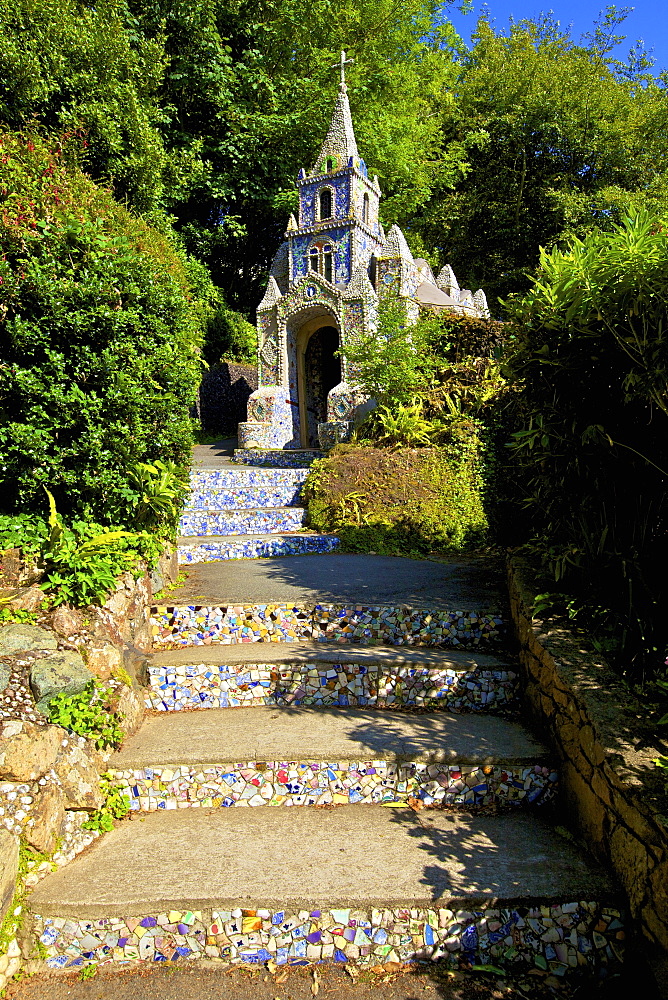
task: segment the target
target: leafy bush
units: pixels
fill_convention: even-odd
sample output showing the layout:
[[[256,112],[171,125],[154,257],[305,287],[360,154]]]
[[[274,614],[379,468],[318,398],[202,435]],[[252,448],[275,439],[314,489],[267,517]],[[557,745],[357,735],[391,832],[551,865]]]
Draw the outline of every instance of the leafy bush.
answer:
[[[376,448],[339,445],[326,457],[313,464],[304,486],[303,495],[308,505],[310,526],[318,530],[335,532],[349,551],[373,551],[384,554],[424,555],[435,551],[456,550],[483,543],[486,537],[487,521],[482,502],[480,472],[475,462],[449,459],[442,449],[405,449],[399,452]]]
[[[182,251],[167,227],[163,232],[130,214],[80,171],[69,154],[75,139],[48,142],[36,135],[24,135],[0,131],[0,471],[3,509],[8,513],[44,510],[43,484],[53,491],[60,510],[69,518],[132,526],[139,497],[127,480],[138,463],[160,459],[184,469],[192,440],[189,409],[195,396],[201,367],[198,348],[215,293],[204,270]]]
[[[124,733],[118,723],[117,717],[105,707],[105,699],[109,696],[110,690],[96,680],[92,680],[81,693],[73,695],[59,694],[50,699],[48,707],[50,720],[53,724],[58,725],[77,735],[93,741],[98,749],[105,749],[119,746],[122,741]]]
[[[110,832],[114,826],[114,820],[124,818],[130,810],[130,801],[127,795],[123,794],[121,788],[113,779],[109,773],[101,774],[100,781],[101,789],[105,798],[105,802],[101,809],[92,812],[90,818],[82,824],[83,828],[105,832]]]
[[[609,233],[593,233],[585,241],[573,240],[565,251],[543,252],[540,271],[529,294],[512,305],[514,345],[507,362],[508,375],[523,387],[513,401],[515,428],[511,446],[513,464],[508,489],[524,531],[516,533],[515,542],[531,541],[545,568],[579,604],[607,608],[617,620],[617,662],[624,673],[636,679],[661,667],[668,639],[665,616],[656,614],[668,598],[665,569],[668,554],[666,480],[668,473],[668,230],[661,221],[644,214],[628,218]]]
[[[215,365],[222,360],[243,363],[253,363],[257,361],[257,331],[240,313],[234,311],[222,303],[208,321],[202,351],[204,358],[209,365]]]

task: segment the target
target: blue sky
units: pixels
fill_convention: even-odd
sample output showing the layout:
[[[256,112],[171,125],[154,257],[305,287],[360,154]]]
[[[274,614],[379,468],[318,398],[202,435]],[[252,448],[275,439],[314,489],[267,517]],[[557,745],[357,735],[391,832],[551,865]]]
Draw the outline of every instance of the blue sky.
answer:
[[[473,0],[474,12],[463,16],[452,6],[446,7],[448,17],[468,44],[479,14],[486,10],[496,29],[507,29],[510,16],[516,21],[527,18],[535,18],[539,13],[551,11],[554,17],[566,30],[570,25],[573,38],[578,41],[581,35],[591,30],[593,23],[607,4],[604,0],[547,0],[489,0],[485,5],[479,0]],[[638,38],[642,38],[647,49],[654,48],[653,56],[656,60],[655,70],[668,69],[668,0],[638,0],[619,32],[628,36],[616,52],[617,58],[625,58],[629,48]],[[619,3],[618,9],[628,5]]]

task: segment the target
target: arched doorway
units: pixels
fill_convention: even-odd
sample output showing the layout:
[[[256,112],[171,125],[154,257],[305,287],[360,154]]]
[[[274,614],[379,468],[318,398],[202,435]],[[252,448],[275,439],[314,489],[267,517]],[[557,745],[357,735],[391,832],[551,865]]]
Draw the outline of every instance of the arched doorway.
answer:
[[[299,400],[301,445],[305,448],[318,447],[318,424],[327,420],[327,398],[329,391],[341,382],[341,360],[334,355],[339,348],[339,332],[323,318],[320,325],[308,324],[300,330],[297,341],[298,369],[298,396]]]

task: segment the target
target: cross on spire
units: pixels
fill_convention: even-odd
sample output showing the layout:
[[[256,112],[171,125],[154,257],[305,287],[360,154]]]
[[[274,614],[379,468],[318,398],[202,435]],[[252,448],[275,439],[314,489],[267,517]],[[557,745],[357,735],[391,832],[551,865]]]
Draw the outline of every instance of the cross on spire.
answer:
[[[340,61],[332,66],[331,68],[340,68],[340,84],[341,88],[346,88],[345,73],[345,69],[346,65],[354,64],[355,60],[351,58],[346,60],[346,53],[342,50],[341,52]]]

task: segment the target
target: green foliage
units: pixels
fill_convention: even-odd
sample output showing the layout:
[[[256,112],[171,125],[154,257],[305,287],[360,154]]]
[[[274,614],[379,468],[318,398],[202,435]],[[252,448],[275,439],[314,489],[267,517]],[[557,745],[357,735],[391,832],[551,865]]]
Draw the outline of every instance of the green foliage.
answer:
[[[540,247],[550,247],[571,235],[583,236],[596,229],[609,230],[632,207],[664,210],[668,205],[665,165],[668,148],[668,132],[656,125],[665,119],[667,94],[664,84],[651,76],[623,71],[600,38],[617,30],[627,14],[607,10],[608,25],[587,43],[576,43],[550,15],[497,27],[480,19],[470,52],[461,59],[457,81],[443,95],[440,105],[443,147],[465,144],[465,165],[455,184],[447,174],[409,222],[425,246],[437,252],[442,264],[448,260],[470,288],[484,287],[494,313],[498,297],[530,286],[529,272],[537,265]]]
[[[424,555],[441,551],[456,550],[482,544],[486,538],[487,522],[481,499],[481,477],[476,463],[449,459],[441,449],[405,449],[400,452],[374,448],[339,445],[325,458],[314,463],[304,484],[303,495],[308,505],[310,526],[317,530],[336,532],[347,551],[372,551],[383,554]]]
[[[139,463],[130,474],[130,484],[140,495],[135,510],[134,519],[139,525],[155,527],[166,523],[172,525],[177,521],[189,488],[188,482],[183,478],[181,469],[172,462],[157,459],[150,463]]]
[[[392,297],[384,296],[380,303],[376,330],[365,333],[345,344],[342,350],[355,380],[378,404],[390,407],[400,404],[411,404],[414,397],[427,387],[431,368],[431,353],[429,345],[439,327],[439,319],[431,314],[425,314],[413,325],[407,325],[404,303]]]
[[[434,426],[423,417],[423,407],[419,399],[408,405],[398,404],[393,411],[385,406],[376,407],[359,433],[369,433],[372,438],[380,444],[395,447],[415,447],[431,445]]]
[[[205,360],[209,365],[214,365],[222,361],[230,361],[240,363],[255,363],[257,359],[257,333],[255,328],[239,313],[224,305],[220,305],[208,321],[202,353]]]
[[[22,609],[15,609],[1,606],[3,602],[0,598],[0,626],[11,624],[33,624],[37,621],[38,615],[34,612],[27,611]]]
[[[88,965],[84,966],[80,969],[78,977],[80,981],[87,981],[95,977],[98,970],[98,966],[95,962]]]
[[[57,694],[49,702],[49,718],[52,723],[60,726],[77,735],[93,741],[98,749],[105,749],[119,746],[124,735],[116,716],[105,707],[107,701],[112,691],[96,680],[92,680],[81,693],[73,695]]]
[[[654,670],[668,642],[668,633],[655,609],[666,601],[665,564],[667,552],[665,483],[668,455],[665,420],[668,415],[668,235],[665,224],[642,213],[627,218],[608,233],[592,233],[584,241],[573,240],[565,251],[542,252],[540,272],[526,298],[510,303],[514,331],[505,373],[523,388],[513,399],[512,478],[508,488],[522,510],[523,533],[516,532],[516,541],[531,539],[547,570],[582,605],[590,603],[607,608],[618,621],[618,666],[635,680]]]
[[[201,366],[197,349],[214,292],[201,267],[188,258],[172,237],[136,218],[95,185],[72,163],[69,150],[74,140],[46,141],[34,134],[25,136],[5,131],[0,133],[0,370],[0,460],[3,508],[9,514],[43,510],[43,484],[53,491],[60,510],[69,517],[132,526],[138,495],[128,486],[128,475],[138,464],[159,458],[186,467],[191,439],[189,408],[194,398]]]
[[[101,809],[93,812],[88,820],[83,824],[83,828],[105,832],[110,832],[114,827],[114,820],[122,819],[130,812],[130,799],[122,793],[122,786],[116,783],[109,772],[100,776],[100,784],[105,800],[104,804]]]

